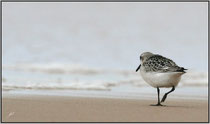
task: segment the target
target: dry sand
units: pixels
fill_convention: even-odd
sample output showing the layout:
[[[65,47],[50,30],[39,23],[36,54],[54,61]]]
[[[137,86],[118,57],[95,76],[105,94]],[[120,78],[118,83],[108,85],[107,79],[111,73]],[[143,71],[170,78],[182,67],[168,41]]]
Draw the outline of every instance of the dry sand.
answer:
[[[157,106],[148,106],[151,104],[157,102],[154,100],[148,100],[140,99],[136,100],[132,99],[94,98],[76,97],[64,96],[27,96],[23,97],[3,97],[2,106],[3,111],[2,120],[4,122],[208,122],[208,100],[197,100],[169,99],[163,104],[168,105],[163,107]]]

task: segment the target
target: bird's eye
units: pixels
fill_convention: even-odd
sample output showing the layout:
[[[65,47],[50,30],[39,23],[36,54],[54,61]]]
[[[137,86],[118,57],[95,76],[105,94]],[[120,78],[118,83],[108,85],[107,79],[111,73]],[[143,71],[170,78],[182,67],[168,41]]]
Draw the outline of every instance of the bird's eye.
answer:
[[[142,60],[142,57],[140,55],[140,60]]]

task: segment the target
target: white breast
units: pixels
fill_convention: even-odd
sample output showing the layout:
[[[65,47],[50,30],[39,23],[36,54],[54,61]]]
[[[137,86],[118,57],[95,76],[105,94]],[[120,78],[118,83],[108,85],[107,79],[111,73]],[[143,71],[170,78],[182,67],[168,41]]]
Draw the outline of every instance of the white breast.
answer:
[[[170,72],[164,73],[150,72],[146,72],[145,73],[144,68],[140,68],[140,72],[144,80],[150,85],[156,88],[157,87],[168,87],[177,86],[181,78],[181,75],[185,73],[181,72]]]

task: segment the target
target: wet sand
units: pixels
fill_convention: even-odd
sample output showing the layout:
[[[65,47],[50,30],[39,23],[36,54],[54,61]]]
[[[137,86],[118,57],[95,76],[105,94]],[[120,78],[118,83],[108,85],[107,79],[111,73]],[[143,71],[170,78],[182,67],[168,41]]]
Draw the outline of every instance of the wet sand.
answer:
[[[208,122],[208,100],[187,99],[189,100],[177,99],[169,99],[165,102],[163,107],[159,106],[151,106],[149,105],[158,102],[154,100],[142,99],[130,99],[108,98],[98,98],[82,97],[60,96],[31,95],[25,96],[3,97],[2,102],[2,108],[3,112],[2,119],[3,122]]]

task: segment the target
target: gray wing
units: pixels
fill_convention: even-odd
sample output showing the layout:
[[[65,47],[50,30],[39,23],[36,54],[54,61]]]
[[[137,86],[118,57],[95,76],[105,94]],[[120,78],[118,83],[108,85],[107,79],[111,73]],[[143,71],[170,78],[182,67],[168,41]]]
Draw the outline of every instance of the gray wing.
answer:
[[[160,55],[155,55],[153,56],[152,56],[146,60],[143,64],[145,68],[146,71],[149,72],[147,71],[158,72],[186,72],[183,70],[187,70],[182,67],[177,66],[176,63],[171,60]]]

